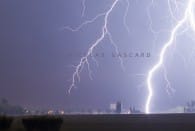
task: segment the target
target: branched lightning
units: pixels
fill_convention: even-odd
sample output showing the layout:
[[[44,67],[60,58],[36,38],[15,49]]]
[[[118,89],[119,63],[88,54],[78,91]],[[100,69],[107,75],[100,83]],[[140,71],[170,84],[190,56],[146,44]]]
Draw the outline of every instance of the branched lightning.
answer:
[[[171,95],[173,91],[174,92],[176,91],[174,90],[176,89],[172,88],[170,81],[169,82],[167,71],[164,65],[162,66],[163,70],[163,76],[166,83],[165,89],[168,95]]]
[[[76,80],[80,81],[80,74],[85,64],[87,65],[89,72],[91,72],[90,67],[89,60],[88,60],[91,55],[93,54],[93,50],[100,44],[105,37],[107,35],[110,39],[111,41],[112,39],[110,33],[108,30],[107,26],[108,24],[108,20],[109,16],[119,1],[120,0],[114,0],[113,4],[111,6],[107,11],[108,12],[102,13],[98,15],[93,19],[85,22],[78,27],[79,28],[73,29],[69,27],[65,27],[65,29],[68,29],[74,32],[75,31],[76,31],[80,30],[83,26],[88,24],[91,23],[92,23],[97,19],[102,16],[104,17],[104,23],[102,27],[102,31],[101,35],[91,46],[88,50],[85,56],[83,56],[80,60],[79,64],[75,66],[75,70],[72,76],[72,83],[69,88],[68,92],[69,94],[74,87],[75,87],[76,81]],[[113,42],[111,43],[115,45],[113,41],[110,42]],[[84,6],[84,10],[85,8],[85,4],[83,4]],[[85,1],[82,2],[85,3]],[[116,48],[115,48],[116,50],[118,49]]]
[[[158,62],[149,70],[147,78],[147,86],[149,94],[148,94],[146,103],[145,108],[145,113],[150,113],[150,108],[151,102],[153,95],[153,90],[152,79],[155,73],[159,68],[163,66],[164,60],[165,55],[169,47],[173,45],[175,38],[177,35],[177,33],[182,26],[186,24],[190,24],[191,28],[195,31],[195,23],[194,12],[193,10],[195,6],[195,0],[189,0],[187,4],[187,6],[185,10],[184,15],[181,20],[177,20],[177,21],[174,27],[171,31],[169,40],[165,43],[160,52]]]
[[[127,30],[128,33],[130,33],[130,30],[127,24],[127,20],[126,19],[129,11],[129,7],[130,5],[129,0],[126,0],[126,4],[127,4],[126,8],[123,19],[124,25]]]
[[[97,19],[106,15],[106,13],[101,13],[97,15],[93,18],[89,20],[87,20],[77,27],[75,28],[71,28],[73,27],[67,26],[63,27],[63,29],[69,30],[73,32],[77,32],[78,31],[85,26],[91,23],[94,23]]]
[[[152,1],[150,2],[148,7],[147,8],[147,13],[149,21],[149,29],[153,34],[154,37],[153,42],[152,51],[156,50],[156,42],[158,37],[160,33],[164,32],[168,32],[168,31],[164,29],[158,30],[153,29],[152,24],[153,26],[152,15],[151,17],[151,12],[150,10],[156,6],[156,2],[155,4],[154,0],[150,0]],[[171,82],[169,81],[167,71],[165,65],[163,65],[163,76],[166,83],[165,89],[168,95],[171,96],[173,92],[174,94],[175,90],[171,85]],[[176,0],[168,0],[168,4],[169,10],[170,13],[172,18],[175,20],[176,20],[176,18],[173,14],[172,7],[171,9],[171,4],[169,3],[174,2],[172,3],[177,4]],[[178,5],[176,5],[175,8],[175,10],[178,9]]]
[[[83,6],[81,17],[84,17],[86,8],[86,3],[85,5],[86,1],[87,0],[82,0],[82,8]]]
[[[163,69],[164,77],[166,84],[165,88],[168,94],[175,91],[171,86],[171,83],[169,82],[167,73],[164,62],[165,56],[168,50],[174,43],[176,38],[181,32],[178,31],[186,24],[194,31],[195,31],[195,15],[193,10],[195,6],[195,0],[188,0],[187,6],[186,7],[182,18],[180,19],[174,16],[174,13],[178,11],[179,10],[178,3],[181,4],[176,0],[167,0],[168,2],[168,7],[170,14],[173,19],[175,23],[171,31],[170,30],[170,35],[168,40],[167,42],[163,44],[163,46],[160,51],[159,58],[156,64],[148,71],[147,78],[147,84],[148,94],[147,99],[145,105],[145,113],[150,113],[151,103],[153,96],[154,92],[153,91],[154,88],[152,82],[155,73],[161,68]],[[117,46],[112,37],[111,33],[108,29],[108,20],[110,15],[120,0],[113,0],[113,2],[110,7],[106,12],[101,13],[97,15],[93,18],[84,22],[76,28],[74,28],[67,26],[63,28],[69,30],[73,32],[77,32],[78,31],[85,26],[89,24],[93,23],[98,19],[102,17],[104,21],[103,24],[101,28],[101,32],[100,36],[96,39],[94,43],[93,42],[87,51],[87,52],[80,60],[78,64],[75,66],[75,69],[72,75],[72,81],[68,91],[68,93],[70,93],[72,89],[76,87],[76,83],[80,81],[80,74],[82,71],[85,65],[86,65],[89,72],[89,76],[91,80],[92,78],[92,72],[90,68],[89,58],[91,58],[97,63],[96,59],[93,56],[93,52],[96,47],[103,41],[105,37],[108,37],[115,50],[116,53],[119,53],[119,50]],[[154,4],[154,0],[151,0],[151,2],[147,11],[148,16],[150,24],[149,23],[149,28],[154,35],[155,39],[154,38],[154,43],[156,42],[157,38],[157,34],[158,34],[163,31],[167,31],[168,30],[163,30],[157,31],[152,28],[152,19],[150,15],[150,9]],[[129,0],[123,0],[126,1],[126,8],[124,13],[123,22],[124,25],[128,33],[130,33],[130,29],[128,28],[127,19],[126,20],[129,10]],[[86,8],[86,0],[82,0],[82,9],[81,16],[84,17]],[[120,63],[123,70],[125,69],[123,61],[121,57],[119,57]],[[174,7],[171,7],[173,3]]]

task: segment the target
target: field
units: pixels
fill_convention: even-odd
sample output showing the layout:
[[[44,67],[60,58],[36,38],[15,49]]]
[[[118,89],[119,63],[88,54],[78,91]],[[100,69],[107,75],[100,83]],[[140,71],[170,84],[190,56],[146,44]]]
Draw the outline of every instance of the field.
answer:
[[[9,117],[1,116],[0,119],[0,131],[195,131],[195,114],[154,114],[150,115],[138,114],[134,114],[136,115],[130,114],[132,115],[75,115],[53,116],[33,116]]]

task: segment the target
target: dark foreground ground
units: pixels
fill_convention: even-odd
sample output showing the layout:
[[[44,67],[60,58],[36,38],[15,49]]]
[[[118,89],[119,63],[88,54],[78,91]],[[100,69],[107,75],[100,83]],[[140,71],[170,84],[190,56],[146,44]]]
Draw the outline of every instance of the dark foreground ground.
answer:
[[[149,115],[139,114],[137,115],[76,115],[54,116],[35,116],[13,117],[0,117],[0,131],[195,131],[195,114],[157,114]]]

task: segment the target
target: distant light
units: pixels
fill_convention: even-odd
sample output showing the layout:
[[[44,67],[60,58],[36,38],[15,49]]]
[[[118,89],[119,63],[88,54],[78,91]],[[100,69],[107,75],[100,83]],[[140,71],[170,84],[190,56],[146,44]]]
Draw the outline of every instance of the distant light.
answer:
[[[53,115],[54,113],[54,111],[52,110],[50,110],[46,113],[49,115]]]
[[[66,113],[62,110],[60,110],[59,113],[60,115],[64,115]]]

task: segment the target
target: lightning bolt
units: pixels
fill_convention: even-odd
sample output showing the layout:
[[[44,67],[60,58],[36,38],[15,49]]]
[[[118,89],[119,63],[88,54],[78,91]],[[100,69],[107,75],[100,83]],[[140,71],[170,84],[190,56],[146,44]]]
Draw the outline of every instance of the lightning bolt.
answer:
[[[187,4],[187,6],[184,12],[184,16],[179,20],[174,16],[174,12],[178,10],[179,10],[177,0],[168,0],[168,5],[171,17],[176,21],[176,23],[173,29],[171,30],[170,37],[166,43],[164,43],[159,55],[159,58],[157,62],[149,71],[147,75],[147,84],[148,94],[147,99],[145,105],[145,113],[150,113],[150,107],[153,96],[153,89],[152,80],[156,71],[162,67],[163,69],[164,74],[164,78],[167,84],[166,85],[166,90],[169,94],[170,91],[174,91],[174,90],[171,86],[171,84],[168,79],[167,72],[165,68],[164,62],[164,58],[168,49],[168,48],[172,46],[176,37],[179,33],[178,32],[179,30],[183,25],[188,23],[193,30],[195,31],[195,22],[193,9],[195,5],[195,0],[189,0]],[[117,3],[121,0],[113,0],[113,2],[109,9],[105,12],[99,14],[92,19],[86,21],[76,28],[75,29],[70,27],[64,27],[64,29],[67,29],[71,31],[76,32],[78,31],[86,25],[92,23],[98,19],[98,18],[103,17],[104,19],[104,23],[101,29],[101,34],[96,40],[90,47],[87,52],[86,55],[81,58],[79,63],[75,66],[75,70],[73,73],[72,78],[72,82],[69,88],[68,93],[70,93],[72,89],[76,87],[76,82],[80,82],[80,74],[86,64],[89,72],[90,79],[92,79],[92,72],[90,68],[89,59],[92,56],[93,61],[96,61],[92,54],[93,54],[94,49],[103,41],[106,36],[109,38],[110,42],[114,47],[116,52],[120,52],[115,42],[113,41],[112,36],[107,27],[108,23],[108,19],[113,10],[116,7]],[[154,5],[154,0],[151,0],[148,10],[147,14],[148,13],[150,24],[150,29],[155,36],[160,32],[155,31],[152,27],[152,20],[149,12],[149,8]],[[123,21],[124,25],[127,30],[128,34],[130,31],[127,24],[126,18],[128,14],[129,6],[129,1],[125,0],[127,4],[125,12]],[[85,14],[86,6],[86,0],[82,0],[82,8],[83,6],[82,14],[82,18]],[[124,66],[122,58],[119,57],[120,63],[123,70],[124,70]],[[172,2],[175,6],[174,10],[173,8],[172,10],[171,4]],[[157,38],[155,37],[154,43]]]
[[[195,23],[194,12],[193,10],[195,6],[195,0],[189,0],[187,4],[187,6],[184,12],[184,16],[180,19],[182,20],[177,20],[177,21],[174,27],[171,31],[170,37],[166,43],[165,43],[160,52],[158,61],[157,62],[149,71],[147,77],[147,84],[148,94],[145,106],[145,113],[148,114],[150,113],[150,107],[153,95],[153,88],[154,88],[152,84],[152,79],[156,71],[161,67],[163,67],[164,63],[164,58],[166,53],[168,49],[168,48],[172,46],[177,35],[177,33],[182,26],[186,24],[189,24],[191,28],[195,31]]]
[[[102,16],[104,16],[104,23],[102,27],[102,31],[101,35],[91,46],[88,50],[85,56],[83,56],[80,60],[79,64],[75,66],[75,70],[72,76],[72,83],[69,88],[68,92],[70,95],[71,90],[76,87],[76,82],[77,80],[80,81],[80,74],[85,65],[87,65],[88,69],[88,70],[90,73],[91,74],[91,71],[89,61],[89,57],[92,56],[94,49],[103,41],[106,36],[108,36],[111,42],[114,46],[116,51],[118,52],[118,49],[116,45],[112,39],[111,34],[108,29],[107,27],[108,23],[108,19],[111,13],[116,6],[119,1],[120,0],[114,0],[114,1],[111,6],[107,11],[108,12],[102,13],[98,15],[94,18],[91,20],[85,22],[78,27],[79,28],[73,29],[69,27],[65,27],[65,29],[68,29],[74,32],[79,30],[80,29],[84,26],[90,23],[92,23],[97,19]],[[85,0],[83,0],[83,12],[85,12]],[[91,80],[92,78],[90,74],[90,76]],[[85,14],[83,13],[81,14],[83,14],[82,16]],[[92,59],[95,60],[95,58]]]

